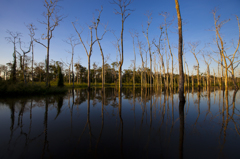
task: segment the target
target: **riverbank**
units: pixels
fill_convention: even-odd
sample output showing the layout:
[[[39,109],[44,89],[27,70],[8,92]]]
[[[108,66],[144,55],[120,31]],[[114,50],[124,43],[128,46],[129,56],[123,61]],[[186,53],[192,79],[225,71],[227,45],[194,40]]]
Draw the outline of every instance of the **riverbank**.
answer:
[[[51,85],[49,88],[45,86],[45,83],[39,83],[41,82],[33,83],[35,84],[29,83],[25,84],[24,82],[20,82],[14,83],[7,81],[3,81],[1,82],[0,83],[0,96],[18,96],[35,95],[40,95],[57,94],[63,94],[67,92],[68,88],[66,87],[57,87],[57,85]]]

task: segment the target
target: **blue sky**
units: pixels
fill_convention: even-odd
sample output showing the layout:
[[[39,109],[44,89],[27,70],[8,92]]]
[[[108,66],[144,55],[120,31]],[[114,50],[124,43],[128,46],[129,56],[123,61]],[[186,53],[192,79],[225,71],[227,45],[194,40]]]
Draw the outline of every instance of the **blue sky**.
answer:
[[[183,27],[183,36],[185,44],[185,57],[189,67],[190,71],[196,63],[194,57],[189,51],[188,42],[200,41],[201,45],[197,48],[199,49],[206,44],[211,43],[212,48],[216,49],[212,39],[215,37],[215,32],[209,30],[213,28],[214,24],[213,16],[211,12],[215,7],[219,7],[217,14],[221,15],[221,20],[232,19],[222,27],[221,32],[226,43],[230,46],[230,41],[234,40],[236,46],[238,35],[237,21],[234,15],[240,16],[239,5],[240,7],[240,0],[179,0],[182,19],[187,23]],[[94,15],[97,16],[96,9],[100,9],[102,4],[103,8],[101,19],[101,23],[108,23],[108,29],[115,30],[116,35],[120,37],[121,25],[121,16],[114,14],[114,8],[118,9],[116,5],[110,4],[108,0],[64,0],[58,3],[62,8],[60,13],[67,16],[54,30],[50,48],[50,58],[59,61],[70,62],[71,56],[67,51],[71,49],[70,45],[64,42],[71,34],[78,38],[76,33],[71,23],[77,19],[79,24],[84,28],[82,36],[84,42],[90,39],[88,25],[90,25]],[[9,36],[5,31],[8,30],[15,32],[22,32],[21,38],[27,46],[30,40],[25,24],[33,23],[38,29],[35,37],[40,38],[42,33],[46,33],[46,27],[37,21],[45,20],[42,14],[45,10],[43,0],[0,0],[0,56],[0,64],[5,64],[12,61],[13,45],[4,39]],[[162,12],[168,12],[170,15],[169,19],[176,15],[175,3],[174,0],[136,0],[128,7],[134,10],[125,22],[124,35],[124,60],[123,69],[129,68],[131,62],[134,58],[133,51],[132,39],[129,33],[129,29],[135,29],[139,34],[140,40],[147,44],[147,42],[142,32],[142,24],[145,29],[147,25],[147,18],[144,14],[148,11],[152,12],[152,22],[149,29],[149,39],[157,38],[160,34],[159,25],[163,23],[163,17],[158,14]],[[104,54],[110,56],[108,63],[113,63],[116,59],[116,50],[112,43],[116,41],[112,33],[107,32],[104,38],[101,42]],[[82,45],[75,46],[74,62],[80,61],[83,66],[87,67],[87,56]],[[177,17],[168,31],[171,46],[177,46],[178,41],[178,37],[176,33]],[[34,57],[37,62],[44,61],[46,54],[46,49],[40,45],[35,43],[34,48],[35,53]],[[97,42],[93,48],[91,63],[95,62],[101,67],[101,56]],[[201,56],[198,55],[200,63],[200,71],[204,72],[206,68]],[[137,66],[142,65],[137,46],[136,45]],[[99,34],[103,33],[103,27],[99,26]],[[216,63],[212,61],[211,67],[216,69]],[[177,49],[172,48],[175,55],[177,58]],[[210,47],[205,47],[205,51],[211,51]],[[151,51],[155,51],[154,45]],[[18,43],[17,50],[20,51]],[[229,54],[233,49],[228,50]],[[46,44],[46,40],[41,42]],[[95,39],[95,31],[93,35]],[[135,44],[137,43],[135,38]]]

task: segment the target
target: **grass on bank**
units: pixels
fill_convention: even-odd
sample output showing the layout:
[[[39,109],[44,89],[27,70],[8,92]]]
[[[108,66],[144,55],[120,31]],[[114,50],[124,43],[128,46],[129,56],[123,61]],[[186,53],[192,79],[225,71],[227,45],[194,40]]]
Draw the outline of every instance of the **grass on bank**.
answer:
[[[67,87],[57,87],[57,85],[52,85],[48,88],[49,87],[46,87],[44,82],[35,82],[34,84],[30,83],[24,84],[24,82],[19,82],[13,83],[9,81],[1,81],[0,84],[0,96],[21,95],[19,96],[30,95],[38,95],[55,94],[59,94],[66,93],[68,89]]]
[[[74,88],[86,88],[88,87],[88,83],[80,83],[82,84],[78,83],[74,83]],[[97,87],[101,88],[102,87],[102,83],[98,83],[94,84],[96,83],[91,83],[91,87]],[[115,87],[115,83],[106,83],[105,82],[104,87]],[[69,88],[72,88],[73,84],[72,83],[68,84],[70,83],[64,83],[65,86]],[[123,86],[133,86],[133,84],[131,83],[122,83]],[[141,86],[141,85],[140,83],[136,83],[135,86]],[[55,82],[51,82],[51,86],[52,84],[55,85],[57,84]],[[117,85],[118,87],[118,84]]]

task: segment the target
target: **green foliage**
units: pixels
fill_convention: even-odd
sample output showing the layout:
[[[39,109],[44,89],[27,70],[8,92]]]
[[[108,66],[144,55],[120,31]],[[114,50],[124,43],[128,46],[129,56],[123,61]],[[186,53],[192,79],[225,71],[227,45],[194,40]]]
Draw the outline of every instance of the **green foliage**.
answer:
[[[63,87],[64,85],[63,75],[61,69],[61,68],[58,64],[58,82],[57,86],[59,87]]]
[[[10,96],[17,95],[21,96],[28,95],[37,95],[54,94],[59,94],[64,93],[68,90],[67,89],[66,87],[55,87],[57,86],[51,87],[46,87],[44,83],[26,84],[23,82],[12,83],[11,81],[1,81],[0,84],[0,96]]]

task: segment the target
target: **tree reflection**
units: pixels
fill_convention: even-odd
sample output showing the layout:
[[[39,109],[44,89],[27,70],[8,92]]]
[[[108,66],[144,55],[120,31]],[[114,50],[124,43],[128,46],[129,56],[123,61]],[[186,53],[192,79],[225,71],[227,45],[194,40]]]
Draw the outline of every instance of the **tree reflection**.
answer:
[[[56,120],[57,118],[61,112],[61,111],[63,104],[63,96],[58,96],[57,99],[58,100],[57,107],[57,114],[55,118]]]
[[[9,107],[11,111],[11,121],[10,132],[11,130],[10,136],[9,145],[10,145],[13,135],[13,131],[15,120],[15,102],[13,99],[10,104],[9,102]]]
[[[49,153],[49,149],[48,134],[48,111],[49,97],[46,97],[45,102],[46,102],[45,105],[44,121],[44,142],[42,151],[42,155],[41,158],[45,158],[45,148]]]
[[[179,136],[179,159],[183,159],[183,150],[184,134],[184,108],[185,102],[183,102],[179,101],[179,115],[180,121]]]
[[[119,91],[119,95],[118,93],[119,100],[119,104],[118,108],[119,112],[119,116],[121,125],[121,139],[120,144],[121,156],[123,159],[123,126],[122,111],[122,93],[120,88]]]
[[[238,91],[239,90],[235,90],[233,94],[232,105],[231,103],[232,107],[232,113],[231,117],[230,117],[234,124],[235,129],[239,136],[240,136],[240,128],[239,123],[234,120],[234,114],[235,116],[239,116],[239,115],[235,113],[236,106],[235,105],[236,99],[236,95]]]
[[[104,126],[104,103],[105,93],[105,89],[102,89],[101,94],[102,92],[102,100],[101,113],[101,117],[102,119],[101,124],[101,128],[100,132],[96,145],[96,150],[95,148],[96,153],[95,151],[96,155],[97,158],[97,148],[101,138]]]

